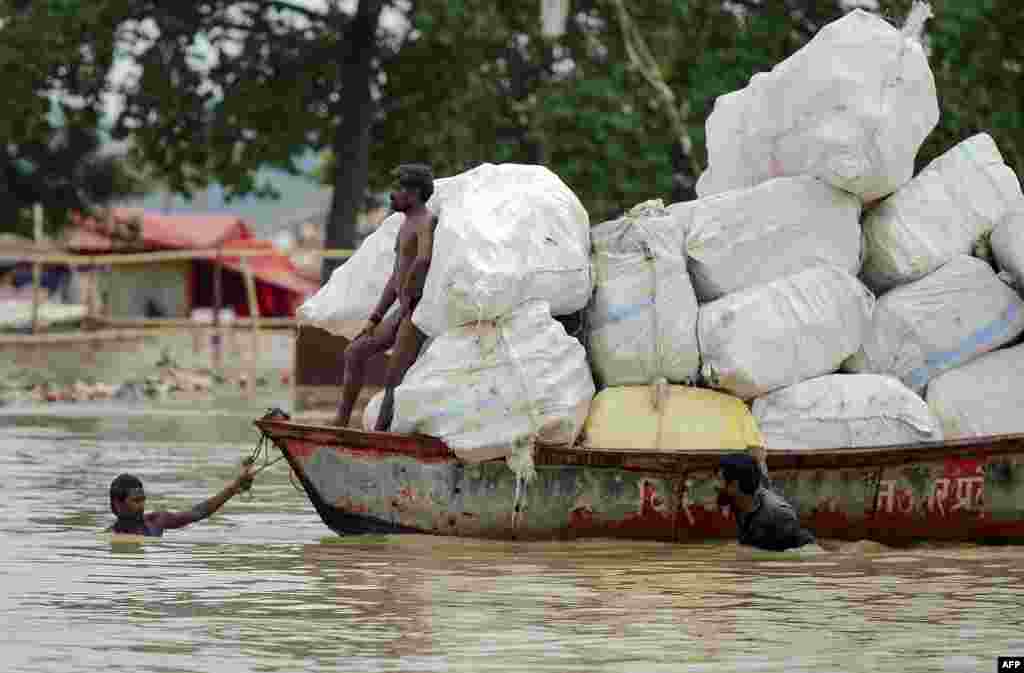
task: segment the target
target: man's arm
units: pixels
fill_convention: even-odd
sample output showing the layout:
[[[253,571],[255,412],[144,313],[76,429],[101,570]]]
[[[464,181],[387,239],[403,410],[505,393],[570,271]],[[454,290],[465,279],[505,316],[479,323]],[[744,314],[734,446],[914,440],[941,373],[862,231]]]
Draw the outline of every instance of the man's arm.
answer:
[[[417,234],[417,252],[408,272],[402,290],[403,306],[410,306],[418,300],[422,294],[432,257],[435,225],[437,221],[436,217],[432,217],[427,225],[420,228]]]
[[[377,323],[381,322],[388,311],[397,299],[397,274],[393,271],[374,310],[369,317],[372,322]]]
[[[251,483],[251,466],[246,466],[242,473],[217,494],[187,511],[179,512],[159,512],[154,514],[155,524],[159,527],[165,529],[173,529],[180,528],[209,517],[216,512],[229,500],[240,492]]]

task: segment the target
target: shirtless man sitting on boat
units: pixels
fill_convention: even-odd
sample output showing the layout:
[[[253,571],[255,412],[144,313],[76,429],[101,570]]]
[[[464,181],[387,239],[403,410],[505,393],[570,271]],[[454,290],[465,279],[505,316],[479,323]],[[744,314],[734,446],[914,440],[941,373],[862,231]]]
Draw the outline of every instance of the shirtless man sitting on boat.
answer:
[[[427,336],[412,323],[412,315],[421,296],[430,264],[437,218],[425,207],[433,191],[433,173],[429,166],[421,164],[405,164],[394,170],[397,181],[391,195],[391,209],[406,215],[396,238],[394,269],[376,307],[359,333],[345,351],[342,397],[334,423],[339,426],[347,426],[364,380],[366,362],[372,357],[394,346],[385,382],[385,395],[375,426],[376,431],[386,431],[390,428],[394,406],[394,391],[416,359]],[[397,298],[400,310],[387,314]]]

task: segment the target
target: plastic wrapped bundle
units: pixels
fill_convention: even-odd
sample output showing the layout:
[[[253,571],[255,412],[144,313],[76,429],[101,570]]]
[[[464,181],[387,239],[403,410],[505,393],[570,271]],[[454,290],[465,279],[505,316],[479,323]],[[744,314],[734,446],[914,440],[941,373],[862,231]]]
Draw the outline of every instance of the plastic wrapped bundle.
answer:
[[[1002,219],[991,235],[990,246],[999,269],[1008,276],[1014,287],[1020,292],[1024,292],[1024,200],[1020,205],[1020,210],[1009,214]]]
[[[545,167],[534,165],[505,164],[480,166],[471,173],[468,184],[442,209],[434,238],[434,254],[421,299],[413,315],[413,322],[429,336],[437,336],[452,328],[469,322],[499,318],[527,301],[540,300],[549,303],[553,315],[567,315],[585,308],[591,296],[589,217],[576,195],[559,177]]]
[[[744,399],[750,399],[799,382],[836,371],[844,360],[859,349],[870,327],[875,298],[855,277],[836,267],[824,265],[764,285],[734,293],[701,307],[698,326],[703,376],[712,387],[724,389]]]
[[[623,386],[602,390],[594,399],[584,430],[584,445],[592,450],[652,452],[705,451],[741,451],[764,448],[764,440],[747,406],[737,398],[717,391],[685,386],[656,384],[647,386]]]
[[[939,112],[934,80],[918,36],[931,11],[919,2],[902,32],[874,14],[858,9],[827,25],[806,45],[767,73],[756,74],[745,89],[719,97],[706,124],[709,166],[698,181],[697,190],[700,197],[755,185],[778,176],[813,175],[870,203],[893,192],[912,177],[915,156],[924,140],[938,122]]]
[[[591,258],[595,291],[587,310],[588,341],[590,360],[600,380],[608,386],[647,383],[663,378],[673,383],[696,381],[700,363],[696,332],[698,307],[683,254],[683,232],[676,220],[660,201],[641,203],[622,218],[600,224],[591,231],[593,251]]]
[[[929,384],[927,394],[928,404],[940,421],[948,439],[1004,434],[1024,433],[1024,385],[1024,346],[1017,346],[986,354],[963,366],[940,375]]]
[[[534,442],[549,444],[572,444],[583,427],[595,389],[583,346],[552,318],[546,302],[528,302],[503,318],[458,327],[436,338],[408,371],[396,391],[392,431],[438,436],[462,459],[473,462],[508,456],[519,466],[518,472],[530,473],[530,453]]]
[[[893,377],[869,374],[837,374],[819,377],[773,392],[754,401],[752,411],[769,450],[804,450],[882,446],[942,440],[943,436],[941,426],[923,399]]]
[[[960,143],[933,161],[913,180],[866,215],[864,220],[865,256],[862,278],[873,291],[880,293],[923,277],[960,254],[970,254],[983,236],[991,232],[997,223],[1013,210],[1021,208],[1024,198],[1017,176],[1005,163],[994,141],[986,134],[978,134]]]
[[[702,302],[712,301],[732,292],[763,284],[817,266],[834,265],[856,276],[861,259],[860,202],[853,196],[810,176],[774,179],[750,189],[737,190],[698,200],[692,207],[686,242],[689,269],[698,299]]]
[[[945,371],[959,367],[984,354],[1010,342],[1024,331],[1024,301],[1009,287],[1001,281],[987,263],[963,254],[924,278],[893,290],[881,297],[875,310],[870,331],[862,347],[843,367],[849,371],[892,375],[920,395],[931,380]]]

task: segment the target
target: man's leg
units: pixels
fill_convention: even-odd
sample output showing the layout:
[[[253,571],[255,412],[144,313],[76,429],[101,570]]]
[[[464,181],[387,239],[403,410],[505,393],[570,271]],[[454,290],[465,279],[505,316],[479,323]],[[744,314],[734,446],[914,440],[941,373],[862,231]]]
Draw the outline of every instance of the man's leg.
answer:
[[[401,382],[406,372],[416,360],[426,338],[425,334],[413,323],[411,317],[406,317],[400,324],[387,375],[385,394],[379,413],[375,427],[375,431],[388,431],[393,417],[394,405],[394,390]]]
[[[334,420],[334,425],[342,427],[348,426],[352,412],[364,381],[366,363],[373,356],[386,350],[394,344],[401,320],[400,314],[395,312],[368,334],[350,343],[346,349],[343,358],[344,370],[342,395],[337,414]]]

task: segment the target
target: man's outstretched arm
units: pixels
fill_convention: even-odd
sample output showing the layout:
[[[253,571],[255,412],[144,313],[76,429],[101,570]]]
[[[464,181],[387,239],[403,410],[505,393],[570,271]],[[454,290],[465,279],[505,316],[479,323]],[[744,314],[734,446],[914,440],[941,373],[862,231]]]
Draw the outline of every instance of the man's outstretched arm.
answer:
[[[251,473],[251,465],[243,468],[242,473],[226,486],[220,492],[189,510],[180,512],[159,512],[154,515],[156,525],[165,529],[173,529],[180,528],[209,517],[220,509],[225,503],[250,485],[252,480]]]

